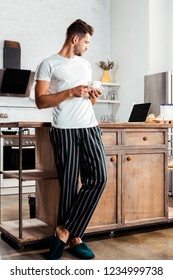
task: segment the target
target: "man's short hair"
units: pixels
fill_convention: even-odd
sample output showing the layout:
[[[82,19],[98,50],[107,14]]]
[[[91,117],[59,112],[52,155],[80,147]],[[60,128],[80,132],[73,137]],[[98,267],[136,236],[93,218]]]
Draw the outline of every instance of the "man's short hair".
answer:
[[[80,19],[79,19],[75,21],[67,28],[66,37],[67,42],[72,36],[77,35],[82,38],[83,37],[88,33],[92,36],[94,32],[94,28],[85,22]]]

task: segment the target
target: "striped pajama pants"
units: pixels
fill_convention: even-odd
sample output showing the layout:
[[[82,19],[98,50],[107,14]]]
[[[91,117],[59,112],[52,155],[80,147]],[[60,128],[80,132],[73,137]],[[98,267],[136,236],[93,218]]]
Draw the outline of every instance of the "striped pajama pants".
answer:
[[[50,137],[53,148],[56,166],[58,174],[61,189],[60,192],[59,215],[60,222],[70,233],[71,237],[82,237],[92,215],[96,207],[107,181],[107,171],[104,146],[102,141],[101,130],[98,126],[90,128],[70,129],[62,129],[51,127],[50,133]],[[82,186],[79,189],[79,174],[80,176]]]

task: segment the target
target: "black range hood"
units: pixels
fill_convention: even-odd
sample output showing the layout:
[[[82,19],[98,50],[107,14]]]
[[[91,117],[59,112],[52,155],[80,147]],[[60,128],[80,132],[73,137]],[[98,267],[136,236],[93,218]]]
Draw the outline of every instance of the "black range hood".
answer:
[[[23,97],[29,97],[32,87],[34,79],[34,72],[30,71],[31,70],[19,69],[0,69],[0,96],[4,96]]]
[[[35,73],[30,70],[21,69],[21,52],[20,43],[15,41],[4,40],[3,65],[3,69],[0,69],[0,96],[26,97],[29,97],[31,92],[34,79],[34,74]]]

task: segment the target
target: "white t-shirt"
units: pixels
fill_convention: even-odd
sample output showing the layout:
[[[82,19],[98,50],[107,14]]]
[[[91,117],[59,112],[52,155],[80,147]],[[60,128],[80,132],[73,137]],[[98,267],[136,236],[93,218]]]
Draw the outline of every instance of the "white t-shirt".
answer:
[[[38,68],[36,72],[36,80],[43,80],[51,82],[49,91],[51,95],[52,94],[71,88],[75,87],[79,85],[88,85],[88,83],[92,78],[92,72],[91,67],[88,61],[81,57],[76,56],[71,59],[63,57],[57,54],[54,54],[47,58],[42,61]],[[52,126],[59,128],[86,128],[93,127],[98,125],[92,105],[89,97],[72,97],[62,102],[58,105],[52,108]]]

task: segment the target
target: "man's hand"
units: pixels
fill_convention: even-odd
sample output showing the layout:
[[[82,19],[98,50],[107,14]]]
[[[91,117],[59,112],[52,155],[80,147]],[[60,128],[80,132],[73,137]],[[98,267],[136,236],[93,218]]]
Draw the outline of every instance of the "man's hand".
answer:
[[[98,89],[94,89],[90,88],[90,91],[88,93],[92,100],[93,99],[98,98],[102,93],[102,91]]]
[[[85,85],[82,85],[75,87],[71,89],[70,90],[70,96],[77,97],[85,97],[89,96],[92,99],[98,98],[102,93],[102,91],[98,89],[94,89],[90,86]]]
[[[89,86],[85,85],[82,85],[69,89],[70,93],[70,97],[87,97],[91,88]]]
[[[98,90],[94,89],[91,89],[88,94],[89,94],[92,105],[95,105],[96,101],[97,103],[97,99],[102,93],[102,91],[97,89]]]

